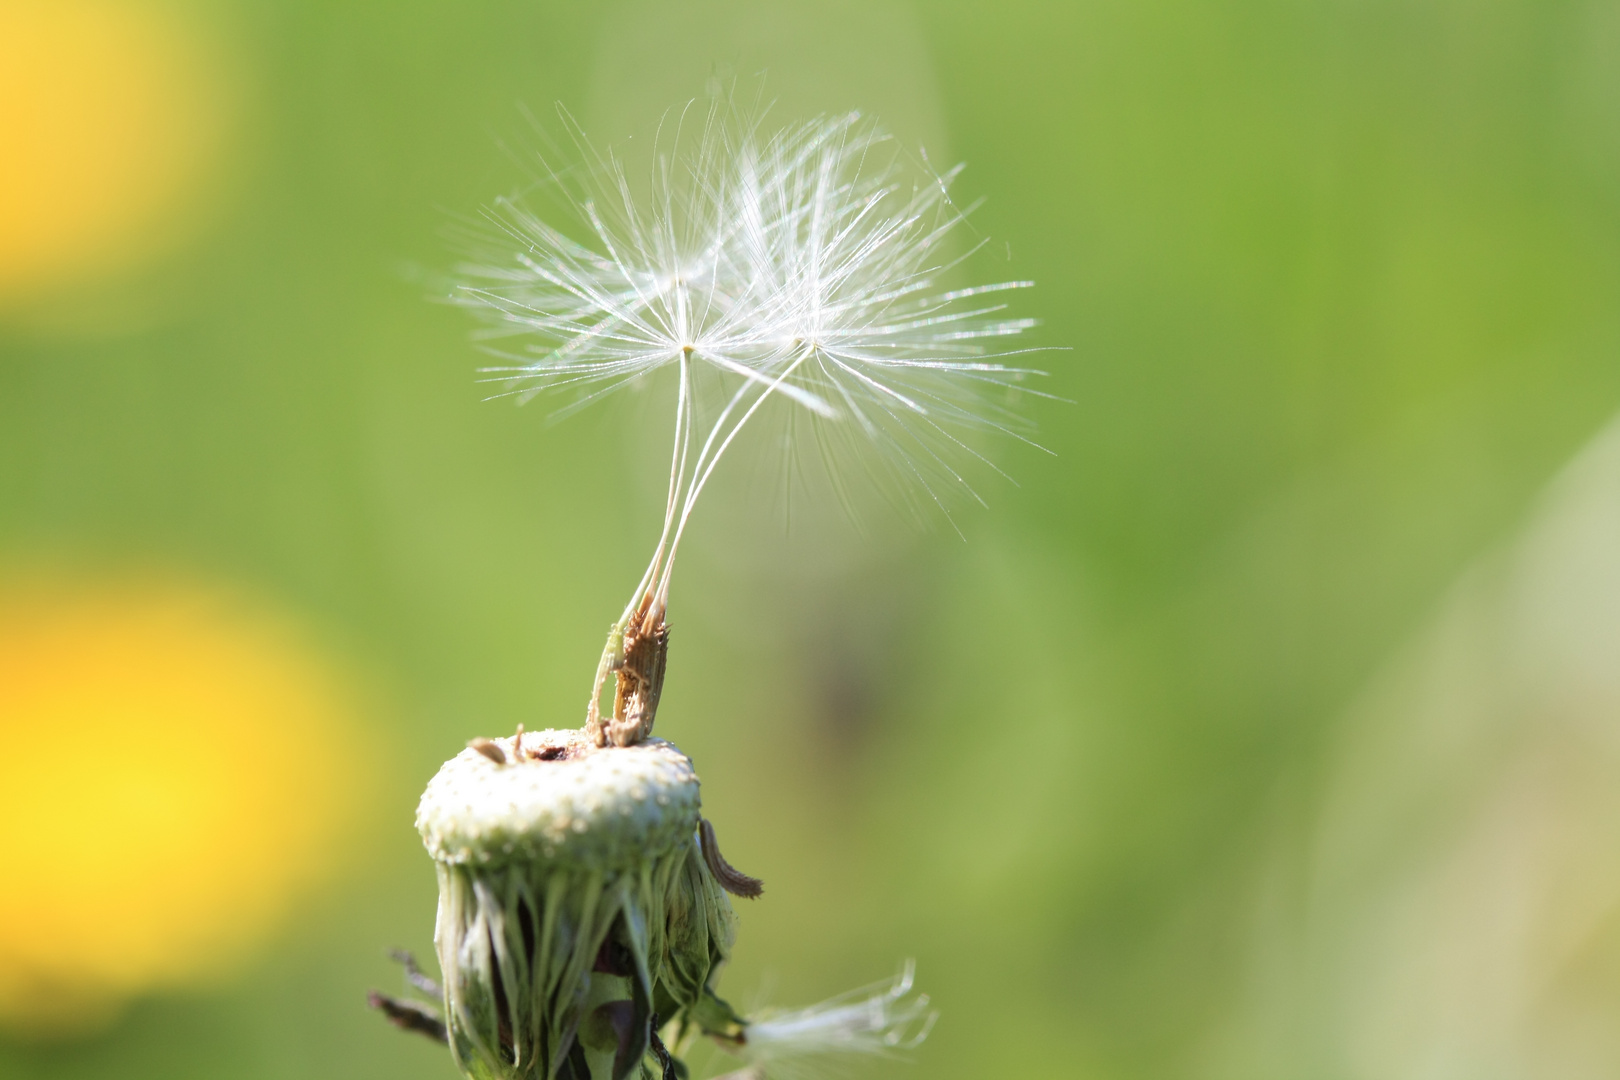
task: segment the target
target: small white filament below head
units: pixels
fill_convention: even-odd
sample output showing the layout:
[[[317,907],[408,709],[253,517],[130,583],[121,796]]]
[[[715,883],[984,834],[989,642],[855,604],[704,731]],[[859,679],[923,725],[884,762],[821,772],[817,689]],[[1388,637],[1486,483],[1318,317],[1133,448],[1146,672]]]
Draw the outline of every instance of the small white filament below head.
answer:
[[[908,961],[901,974],[891,981],[855,990],[804,1009],[777,1013],[747,1024],[745,1045],[741,1052],[753,1059],[754,1066],[770,1066],[773,1072],[780,1065],[827,1055],[887,1055],[916,1047],[928,1036],[938,1015],[925,995],[913,993],[914,962]]]

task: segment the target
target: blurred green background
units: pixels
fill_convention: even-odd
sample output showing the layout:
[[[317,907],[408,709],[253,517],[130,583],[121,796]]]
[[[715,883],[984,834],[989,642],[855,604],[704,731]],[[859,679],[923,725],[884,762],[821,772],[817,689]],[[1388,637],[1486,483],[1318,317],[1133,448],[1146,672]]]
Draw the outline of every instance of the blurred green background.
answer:
[[[365,1010],[367,988],[400,989],[388,946],[431,954],[434,874],[410,823],[420,785],[471,736],[578,722],[601,641],[656,538],[664,453],[623,434],[643,404],[626,399],[549,426],[543,408],[482,401],[464,313],[429,301],[449,221],[525,184],[537,117],[562,101],[603,145],[641,128],[720,71],[765,78],[780,120],[859,105],[937,163],[968,162],[959,193],[983,197],[976,279],[1035,278],[1019,312],[1041,316],[1057,403],[1035,409],[1049,457],[1011,446],[998,460],[1018,480],[934,535],[818,524],[785,540],[757,492],[733,482],[701,508],[672,603],[673,654],[658,730],[693,755],[729,860],[765,880],[722,988],[734,1001],[802,1004],[890,974],[910,955],[943,1016],[914,1064],[862,1064],[860,1075],[1115,1077],[1609,1077],[1620,1061],[1620,581],[1620,462],[1600,434],[1620,406],[1620,8],[1613,0],[1085,0],[1073,3],[617,3],[0,1],[0,202],[0,486],[0,574],[83,593],[149,575],[206,582],[276,611],[359,704],[331,724],[363,809],[322,809],[311,839],[334,853],[219,971],[124,987],[82,1023],[0,1017],[0,1077],[452,1077],[449,1056]],[[45,932],[19,915],[34,882],[0,869],[0,951]],[[349,784],[341,770],[284,784],[264,807],[348,805],[299,783]],[[0,690],[0,737],[16,752],[39,717]]]

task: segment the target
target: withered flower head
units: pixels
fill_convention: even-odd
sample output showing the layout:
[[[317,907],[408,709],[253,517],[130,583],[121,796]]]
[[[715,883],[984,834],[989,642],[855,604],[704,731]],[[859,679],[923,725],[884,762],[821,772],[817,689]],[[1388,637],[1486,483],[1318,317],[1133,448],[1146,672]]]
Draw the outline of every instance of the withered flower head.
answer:
[[[654,738],[628,748],[599,749],[582,731],[547,731],[482,742],[451,759],[430,782],[418,806],[417,825],[438,869],[440,900],[435,934],[449,1042],[457,1062],[469,1076],[501,1080],[606,1077],[622,1080],[651,1052],[656,1026],[668,1022],[724,1028],[733,1018],[710,988],[733,944],[735,915],[706,861],[699,837],[699,782],[688,758],[668,742]]]

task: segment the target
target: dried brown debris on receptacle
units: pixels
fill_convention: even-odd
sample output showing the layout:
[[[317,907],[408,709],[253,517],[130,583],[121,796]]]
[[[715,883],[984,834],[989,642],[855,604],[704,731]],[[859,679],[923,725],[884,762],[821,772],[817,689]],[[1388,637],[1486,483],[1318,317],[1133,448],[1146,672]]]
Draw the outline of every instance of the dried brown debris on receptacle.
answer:
[[[532,738],[525,744],[523,725],[519,725],[508,749],[502,740],[498,741],[483,737],[478,737],[468,741],[467,746],[498,765],[517,764],[528,762],[551,762],[567,760],[576,756],[582,748],[568,742],[543,744],[536,747]]]
[[[478,737],[469,741],[467,745],[496,764],[507,764],[506,754],[499,744],[487,738]]]

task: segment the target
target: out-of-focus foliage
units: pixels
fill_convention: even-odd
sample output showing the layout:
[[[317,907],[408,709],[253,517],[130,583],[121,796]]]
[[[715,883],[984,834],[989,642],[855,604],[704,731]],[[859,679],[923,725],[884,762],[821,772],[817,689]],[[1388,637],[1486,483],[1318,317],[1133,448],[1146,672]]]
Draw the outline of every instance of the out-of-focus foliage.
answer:
[[[1219,1076],[1606,1076],[1620,1057],[1614,1015],[1620,1003],[1620,802],[1614,782],[1620,758],[1620,427],[1616,422],[1557,479],[1510,546],[1477,565],[1453,587],[1436,616],[1352,705],[1334,748],[1316,813],[1280,819],[1253,928],[1253,968],[1244,1006],[1234,1012]]]
[[[959,519],[968,542],[875,523],[865,535],[800,506],[784,539],[781,499],[739,459],[698,514],[672,602],[673,648],[658,728],[695,757],[728,858],[769,885],[746,909],[727,995],[799,1004],[884,975],[911,954],[943,1017],[919,1055],[930,1076],[1160,1076],[1612,1075],[1620,1053],[1598,1028],[1615,991],[1614,694],[1579,673],[1620,668],[1598,598],[1613,598],[1613,444],[1602,444],[1541,497],[1620,406],[1620,8],[1611,2],[1249,2],[653,4],[10,0],[1,6],[0,61],[0,190],[10,193],[0,251],[0,552],[6,574],[105,584],[159,566],[267,595],[376,688],[375,833],[225,981],[150,991],[98,1032],[64,1040],[14,1021],[0,1037],[4,1077],[450,1077],[448,1057],[364,1011],[364,989],[398,987],[385,947],[429,948],[434,880],[409,821],[419,786],[469,736],[578,720],[601,641],[655,538],[663,472],[662,410],[636,395],[549,427],[542,408],[481,402],[463,313],[433,302],[447,221],[525,183],[553,101],[563,101],[603,143],[627,138],[718,72],[765,79],[781,119],[861,105],[942,166],[965,159],[984,278],[1031,277],[1058,394],[1038,415],[1052,458],[1008,447],[999,460],[1018,481]]]

